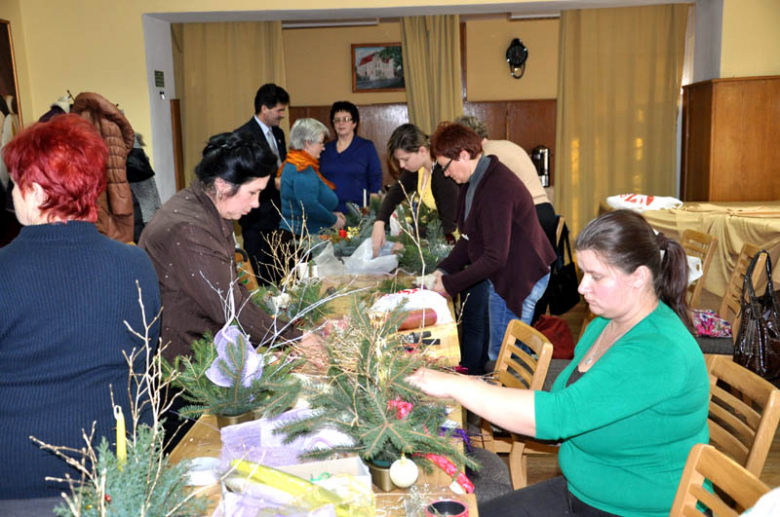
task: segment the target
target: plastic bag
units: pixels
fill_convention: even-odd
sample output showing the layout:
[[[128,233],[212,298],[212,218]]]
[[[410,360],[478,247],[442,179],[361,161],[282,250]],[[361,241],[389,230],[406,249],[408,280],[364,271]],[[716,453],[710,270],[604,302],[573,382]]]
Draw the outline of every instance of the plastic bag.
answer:
[[[348,274],[361,275],[381,275],[390,273],[397,268],[398,262],[397,256],[391,254],[392,243],[386,244],[380,252],[380,256],[373,258],[372,239],[368,238],[362,242],[353,255],[345,259],[344,263]]]
[[[338,276],[346,275],[346,268],[342,262],[335,254],[333,246],[331,242],[327,242],[322,251],[313,258],[313,262],[318,266],[317,272],[319,278]]]
[[[436,312],[437,320],[437,324],[443,324],[450,323],[454,321],[448,305],[447,299],[443,296],[433,291],[422,289],[407,289],[395,293],[383,296],[376,301],[370,310],[377,312],[389,312],[399,305],[404,304],[404,309],[408,310],[421,309],[432,309]]]

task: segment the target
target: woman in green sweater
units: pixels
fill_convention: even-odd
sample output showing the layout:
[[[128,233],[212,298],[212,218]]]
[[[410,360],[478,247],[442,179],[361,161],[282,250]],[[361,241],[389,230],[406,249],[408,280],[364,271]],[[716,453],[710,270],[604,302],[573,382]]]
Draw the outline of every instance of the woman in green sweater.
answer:
[[[463,406],[507,430],[540,439],[561,440],[559,462],[563,476],[522,489],[480,505],[479,512],[490,517],[548,515],[595,516],[611,515],[652,517],[668,515],[691,446],[709,441],[707,426],[709,383],[703,356],[691,334],[686,302],[687,260],[680,244],[654,232],[642,216],[629,211],[614,211],[588,223],[576,240],[577,262],[584,274],[579,290],[597,317],[588,327],[569,366],[559,375],[550,392],[508,389],[453,375],[422,369],[408,379],[430,395],[456,398]]]

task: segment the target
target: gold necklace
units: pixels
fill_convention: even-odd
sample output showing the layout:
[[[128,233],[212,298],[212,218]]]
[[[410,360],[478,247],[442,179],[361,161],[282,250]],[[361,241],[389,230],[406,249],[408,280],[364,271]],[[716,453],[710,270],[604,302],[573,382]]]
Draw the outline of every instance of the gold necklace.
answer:
[[[613,344],[623,336],[626,332],[619,333],[613,338],[608,339],[605,335],[607,331],[606,327],[598,339],[598,343],[588,352],[588,356],[583,363],[584,367],[589,367],[599,358],[605,354]],[[618,331],[612,331],[609,333],[614,333]],[[609,329],[615,328],[614,325]],[[608,325],[612,325],[611,321]],[[608,343],[605,345],[602,343]]]

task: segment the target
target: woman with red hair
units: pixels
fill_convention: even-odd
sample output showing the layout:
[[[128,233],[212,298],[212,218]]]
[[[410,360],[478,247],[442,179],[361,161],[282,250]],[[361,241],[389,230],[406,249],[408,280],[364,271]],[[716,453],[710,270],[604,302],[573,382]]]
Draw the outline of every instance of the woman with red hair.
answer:
[[[150,321],[160,310],[158,280],[149,258],[142,250],[102,236],[96,228],[97,198],[106,186],[107,147],[93,126],[76,115],[64,115],[31,126],[4,147],[3,157],[14,185],[13,198],[16,216],[23,227],[17,238],[0,250],[0,436],[0,465],[0,515],[20,515],[27,511],[44,513],[62,500],[59,495],[67,486],[46,480],[45,476],[78,478],[79,474],[51,453],[43,451],[28,438],[32,435],[46,443],[78,449],[83,446],[82,431],[95,423],[94,446],[104,437],[113,436],[115,424],[110,388],[126,416],[130,417],[128,369],[124,356],[144,343],[130,333],[125,324],[140,332],[144,329],[138,291],[139,286],[147,317]],[[146,359],[140,355],[133,368],[143,372]],[[150,335],[152,347],[157,345],[158,329],[154,326]]]
[[[549,278],[550,265],[557,257],[539,223],[531,195],[519,178],[494,156],[486,156],[483,151],[480,136],[473,130],[460,124],[443,123],[431,138],[431,151],[445,175],[461,185],[457,222],[461,237],[448,257],[438,265],[437,280],[434,290],[442,294],[454,295],[483,280],[489,280],[489,303],[490,341],[488,355],[491,360],[497,360],[505,331],[511,319],[519,319],[530,325],[536,303],[545,291]]]

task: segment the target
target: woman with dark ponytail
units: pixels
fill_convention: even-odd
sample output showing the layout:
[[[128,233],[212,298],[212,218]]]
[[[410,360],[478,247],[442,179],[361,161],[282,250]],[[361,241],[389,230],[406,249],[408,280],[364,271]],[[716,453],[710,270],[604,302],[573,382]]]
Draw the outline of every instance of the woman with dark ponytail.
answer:
[[[425,369],[418,370],[409,380],[431,395],[456,398],[466,408],[510,431],[542,439],[561,441],[559,463],[563,475],[479,505],[480,514],[495,516],[569,515],[576,516],[668,516],[690,448],[695,444],[708,442],[709,381],[702,353],[692,335],[685,299],[688,266],[681,244],[655,233],[641,215],[628,211],[614,211],[593,220],[578,235],[575,246],[578,264],[584,275],[578,289],[598,317],[590,323],[575,350],[575,357],[557,378],[550,392],[509,389]]]

